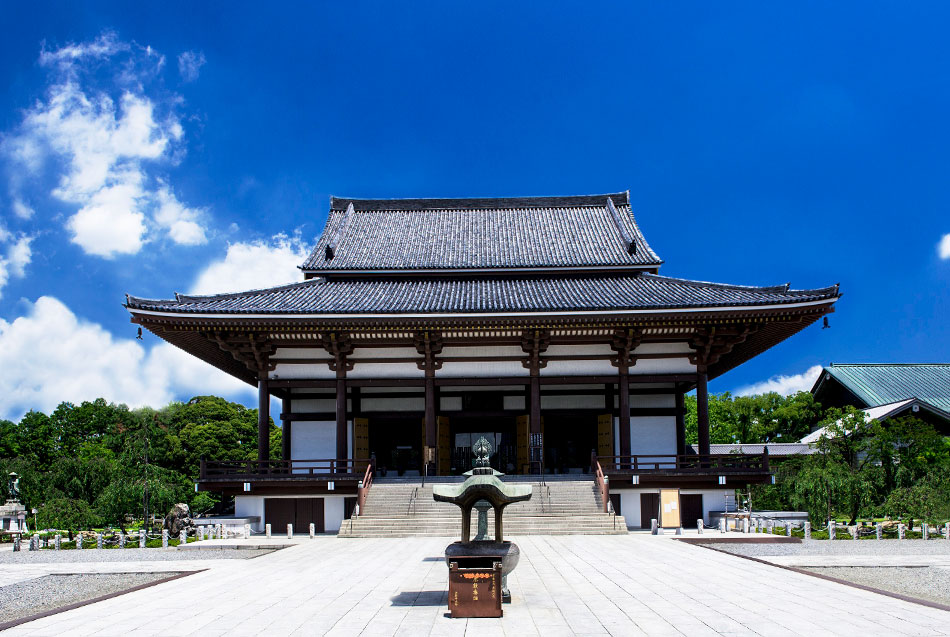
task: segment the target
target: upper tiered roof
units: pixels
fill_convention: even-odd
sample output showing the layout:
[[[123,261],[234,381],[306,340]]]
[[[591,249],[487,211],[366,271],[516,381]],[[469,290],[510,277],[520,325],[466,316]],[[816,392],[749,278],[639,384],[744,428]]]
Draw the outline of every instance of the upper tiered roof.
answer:
[[[631,212],[628,192],[610,194],[562,197],[489,198],[460,199],[361,199],[331,198],[330,211],[323,234],[302,268],[308,277],[336,272],[377,274],[386,272],[483,271],[560,268],[656,271],[662,262],[646,242]]]

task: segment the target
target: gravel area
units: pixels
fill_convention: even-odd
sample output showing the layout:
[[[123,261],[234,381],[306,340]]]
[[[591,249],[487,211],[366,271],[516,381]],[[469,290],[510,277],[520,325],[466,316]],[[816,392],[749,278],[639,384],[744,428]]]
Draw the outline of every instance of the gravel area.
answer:
[[[832,577],[890,592],[943,604],[950,605],[950,570],[944,568],[928,567],[917,568],[895,567],[809,567],[802,570]]]
[[[149,549],[133,548],[104,550],[88,549],[30,551],[23,550],[19,552],[5,551],[0,554],[0,564],[74,563],[83,562],[120,562],[205,560],[224,559],[249,559],[270,553],[276,549],[227,549],[205,550]]]
[[[714,548],[735,554],[756,557],[774,556],[837,555],[843,556],[880,555],[950,555],[950,541],[942,540],[860,540],[856,541],[848,540],[809,540],[799,543],[738,543],[734,544],[720,543],[709,543]]]
[[[16,620],[109,594],[121,592],[137,586],[150,583],[176,575],[176,573],[159,573],[85,574],[61,575],[49,575],[6,586],[0,588],[0,621],[4,622]]]

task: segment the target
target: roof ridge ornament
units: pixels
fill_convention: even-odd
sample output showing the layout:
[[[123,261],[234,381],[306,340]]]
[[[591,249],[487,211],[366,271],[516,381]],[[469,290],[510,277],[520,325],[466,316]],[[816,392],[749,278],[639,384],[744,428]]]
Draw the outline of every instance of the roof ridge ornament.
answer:
[[[628,254],[633,255],[636,253],[636,242],[628,233],[622,222],[619,211],[616,208],[611,197],[607,197],[607,207],[623,240],[627,243],[627,250]]]

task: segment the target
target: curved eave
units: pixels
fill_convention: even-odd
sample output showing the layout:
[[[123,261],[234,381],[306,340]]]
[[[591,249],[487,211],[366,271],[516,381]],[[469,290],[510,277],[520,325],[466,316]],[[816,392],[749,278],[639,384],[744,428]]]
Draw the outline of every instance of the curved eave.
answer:
[[[279,321],[283,320],[300,321],[330,321],[426,320],[515,319],[537,318],[608,317],[616,318],[627,317],[644,317],[672,315],[723,315],[733,313],[743,314],[761,312],[784,311],[833,305],[840,297],[827,299],[762,305],[694,306],[636,308],[626,309],[599,309],[572,311],[478,312],[415,313],[340,313],[236,312],[196,312],[144,309],[130,304],[125,307],[133,314],[158,317],[198,319],[211,321],[220,320]]]

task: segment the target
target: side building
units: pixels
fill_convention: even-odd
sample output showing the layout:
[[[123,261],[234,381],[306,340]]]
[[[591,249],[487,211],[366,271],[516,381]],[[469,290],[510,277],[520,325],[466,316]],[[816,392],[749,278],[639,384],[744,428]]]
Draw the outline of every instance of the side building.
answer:
[[[559,473],[590,480],[606,475],[612,502],[636,527],[662,487],[680,487],[694,513],[721,509],[726,490],[770,479],[767,454],[710,454],[706,383],[831,313],[839,296],[837,285],[815,290],[727,285],[659,276],[661,261],[644,238],[631,211],[628,192],[608,195],[490,199],[331,199],[325,230],[302,268],[303,282],[263,290],[207,296],[179,296],[169,300],[126,299],[132,321],[197,357],[258,388],[261,416],[257,463],[210,459],[203,464],[198,488],[235,494],[238,514],[294,520],[336,530],[376,477],[460,474],[471,467],[470,445],[484,435],[494,446],[493,466],[506,473]],[[280,461],[271,461],[266,432],[271,397],[282,400],[283,447]],[[698,454],[686,445],[683,395],[696,389],[698,402]]]

